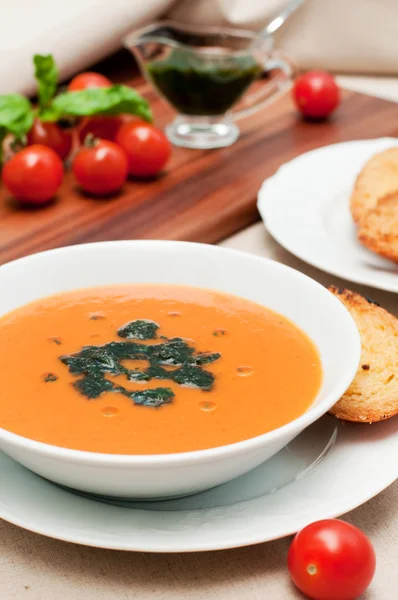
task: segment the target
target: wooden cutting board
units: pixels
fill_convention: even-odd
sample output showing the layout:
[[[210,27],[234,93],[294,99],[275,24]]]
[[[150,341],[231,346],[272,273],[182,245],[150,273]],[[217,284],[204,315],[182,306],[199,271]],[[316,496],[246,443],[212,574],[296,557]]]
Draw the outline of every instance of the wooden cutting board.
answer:
[[[280,165],[301,153],[324,145],[349,140],[398,135],[398,104],[360,94],[345,92],[341,106],[332,121],[324,123],[310,123],[301,121],[295,111],[289,94],[250,117],[240,122],[242,135],[236,144],[228,148],[209,151],[191,150],[175,148],[165,174],[152,182],[134,181],[128,182],[119,196],[110,200],[96,200],[82,195],[76,187],[71,175],[67,174],[55,202],[39,210],[23,210],[16,205],[4,189],[0,189],[0,264],[45,249],[91,241],[141,238],[186,240],[215,243],[259,219],[256,207],[256,195],[264,179],[273,174]],[[101,70],[118,82],[131,83],[151,101],[157,124],[162,126],[173,118],[172,111],[160,101],[148,84],[137,78],[131,78],[134,67],[128,56],[120,56],[103,64]]]

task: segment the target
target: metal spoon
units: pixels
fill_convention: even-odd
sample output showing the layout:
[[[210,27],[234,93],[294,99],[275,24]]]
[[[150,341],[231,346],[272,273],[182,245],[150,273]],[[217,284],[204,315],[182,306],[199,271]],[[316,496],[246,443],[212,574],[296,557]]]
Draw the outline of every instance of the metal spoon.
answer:
[[[305,0],[292,0],[280,14],[276,17],[259,33],[259,37],[266,37],[273,34],[277,30],[283,25],[290,15],[296,11]]]

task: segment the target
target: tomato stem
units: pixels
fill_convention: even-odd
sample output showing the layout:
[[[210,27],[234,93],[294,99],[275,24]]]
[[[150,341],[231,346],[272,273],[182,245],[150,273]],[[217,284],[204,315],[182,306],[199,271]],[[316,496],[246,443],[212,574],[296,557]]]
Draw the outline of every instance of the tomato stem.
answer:
[[[66,116],[56,122],[61,129],[65,130],[69,130],[72,129],[78,125],[80,124],[81,118],[73,116],[69,117],[70,116]]]
[[[4,146],[4,140],[6,135],[6,131],[4,127],[0,127],[0,169],[1,169],[4,159],[4,149],[3,144]]]
[[[10,147],[15,154],[21,150],[26,146],[26,137],[25,135],[23,140],[15,138],[12,141],[10,145]]]
[[[84,140],[84,146],[88,148],[92,148],[96,146],[98,142],[98,139],[92,134],[94,133],[88,133]]]
[[[313,564],[309,564],[307,567],[307,572],[311,575],[315,575],[317,572],[317,567]]]

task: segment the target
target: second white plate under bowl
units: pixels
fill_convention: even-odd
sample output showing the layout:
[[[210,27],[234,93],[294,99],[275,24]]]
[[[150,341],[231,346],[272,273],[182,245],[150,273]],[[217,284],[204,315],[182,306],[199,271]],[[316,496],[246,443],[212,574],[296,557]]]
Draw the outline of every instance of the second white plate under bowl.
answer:
[[[0,517],[23,528],[55,538],[76,543],[111,549],[159,552],[187,552],[224,549],[267,541],[294,533],[309,523],[319,519],[336,517],[368,500],[393,482],[397,476],[397,455],[398,449],[397,418],[371,425],[345,424],[329,416],[325,416],[308,428],[278,454],[256,469],[236,480],[194,496],[161,502],[134,502],[98,500],[68,491],[45,480],[24,468],[0,452]]]

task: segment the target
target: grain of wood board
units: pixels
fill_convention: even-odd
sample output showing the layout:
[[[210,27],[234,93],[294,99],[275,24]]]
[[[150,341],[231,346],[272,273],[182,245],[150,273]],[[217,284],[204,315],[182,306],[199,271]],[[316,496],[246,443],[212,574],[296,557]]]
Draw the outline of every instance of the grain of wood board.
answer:
[[[333,119],[324,123],[307,123],[298,118],[288,94],[240,123],[242,134],[237,143],[229,148],[205,151],[176,148],[164,174],[152,181],[129,181],[118,196],[107,201],[86,197],[77,188],[71,174],[67,174],[54,203],[39,210],[24,210],[18,207],[2,187],[0,191],[0,264],[25,255],[51,248],[92,241],[124,239],[171,239],[215,243],[260,219],[256,207],[256,196],[263,180],[271,175],[285,162],[305,151],[329,144],[349,140],[398,135],[398,113],[397,104],[360,94],[345,91],[341,106]],[[115,80],[131,83],[151,101],[157,124],[162,126],[172,119],[173,113],[156,95],[149,85],[140,79],[132,79],[124,71],[116,73]]]

